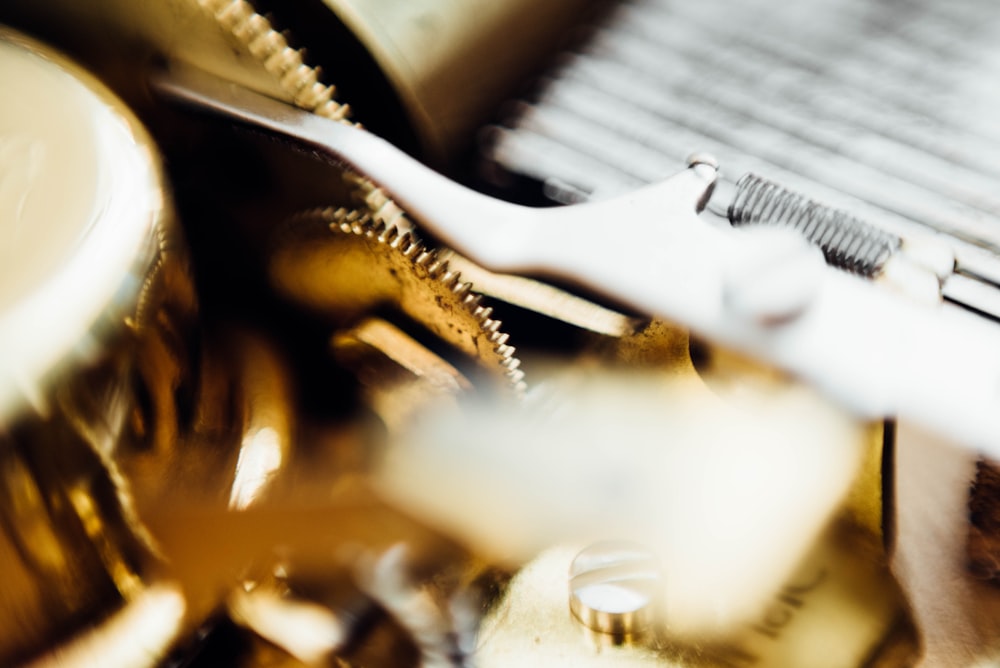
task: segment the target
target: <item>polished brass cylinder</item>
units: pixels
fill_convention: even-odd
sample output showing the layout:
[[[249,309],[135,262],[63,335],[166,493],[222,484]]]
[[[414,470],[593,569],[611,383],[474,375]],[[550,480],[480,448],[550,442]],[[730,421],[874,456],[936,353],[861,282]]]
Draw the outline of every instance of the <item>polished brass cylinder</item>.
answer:
[[[5,92],[0,117],[0,445],[0,664],[23,659],[67,637],[142,593],[141,571],[156,551],[131,508],[127,487],[115,463],[116,450],[127,440],[131,447],[157,448],[173,436],[182,407],[196,306],[187,261],[152,141],[128,109],[98,81],[53,50],[14,31],[0,28],[0,88]]]
[[[575,0],[551,0],[543,3],[526,0],[479,0],[463,2],[430,0],[322,0],[358,38],[394,88],[417,135],[424,153],[437,161],[455,153],[496,108],[554,47],[591,3]]]

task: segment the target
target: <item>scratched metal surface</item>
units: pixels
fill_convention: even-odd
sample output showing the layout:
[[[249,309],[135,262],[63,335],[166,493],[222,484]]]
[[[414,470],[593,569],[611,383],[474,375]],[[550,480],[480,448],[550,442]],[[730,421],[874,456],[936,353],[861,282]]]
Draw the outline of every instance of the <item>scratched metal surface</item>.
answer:
[[[958,256],[978,261],[980,250],[1000,251],[1000,57],[1000,7],[990,0],[961,0],[945,3],[928,0],[805,0],[798,2],[633,0],[625,3],[542,82],[537,97],[514,105],[514,113],[493,131],[485,155],[505,169],[545,181],[555,199],[601,198],[677,171],[691,151],[708,151],[720,158],[725,179],[731,183],[746,171],[757,172],[826,203],[851,209],[899,235],[942,231],[961,240]]]

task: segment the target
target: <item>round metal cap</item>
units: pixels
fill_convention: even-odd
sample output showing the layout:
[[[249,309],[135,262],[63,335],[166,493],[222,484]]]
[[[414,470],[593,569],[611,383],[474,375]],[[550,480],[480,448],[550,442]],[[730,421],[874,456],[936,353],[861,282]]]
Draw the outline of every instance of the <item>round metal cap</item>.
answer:
[[[656,556],[643,546],[629,541],[602,541],[585,548],[574,558],[569,572],[570,608],[575,618],[592,631],[621,638],[631,637],[648,629],[654,617],[663,586],[662,572]]]

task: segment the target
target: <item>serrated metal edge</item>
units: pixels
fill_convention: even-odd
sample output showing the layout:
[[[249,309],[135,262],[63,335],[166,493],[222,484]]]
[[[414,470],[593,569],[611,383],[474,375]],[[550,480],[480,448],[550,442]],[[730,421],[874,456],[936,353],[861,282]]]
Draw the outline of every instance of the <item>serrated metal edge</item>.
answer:
[[[356,125],[349,120],[350,105],[337,103],[334,99],[335,87],[323,83],[318,69],[306,64],[301,51],[290,46],[284,36],[274,28],[269,19],[258,13],[247,0],[196,0],[202,9],[212,16],[219,26],[245,47],[276,80],[297,107],[339,122]],[[374,219],[401,229],[413,229],[412,225],[401,208],[377,185],[365,177],[347,171],[344,178],[355,190],[356,197],[370,212]]]
[[[319,71],[305,63],[301,51],[290,46],[284,36],[274,28],[268,19],[255,11],[251,4],[245,0],[198,0],[198,4],[213,17],[217,24],[247,49],[290,97],[293,103],[300,108],[334,120],[345,122],[351,112],[348,105],[334,101],[335,87],[321,83]]]
[[[495,345],[494,351],[501,357],[505,373],[516,393],[520,395],[526,390],[523,372],[519,369],[520,361],[513,356],[515,349],[507,344],[508,336],[499,332],[500,320],[491,319],[492,309],[481,306],[481,297],[473,291],[472,285],[461,281],[458,272],[450,272],[446,261],[439,259],[437,251],[427,248],[413,233],[414,227],[405,214],[382,189],[365,177],[349,172],[344,179],[355,188],[356,196],[368,210],[364,213],[342,209],[321,209],[304,212],[298,216],[330,216],[341,232],[369,237],[402,254],[426,270],[431,279],[441,281],[459,297],[459,301],[479,323],[483,331]],[[274,28],[269,19],[258,13],[247,0],[197,0],[199,5],[214,18],[218,25],[246,48],[278,82],[297,107],[336,121],[349,124],[350,107],[334,100],[335,88],[322,83],[319,70],[306,64],[301,51],[290,46],[286,38]]]
[[[447,261],[440,258],[438,250],[429,248],[410,231],[401,231],[393,225],[375,219],[372,213],[339,207],[326,207],[306,210],[293,215],[287,223],[293,225],[296,220],[324,220],[332,232],[362,237],[381,244],[407,258],[416,267],[422,268],[427,274],[427,279],[441,283],[455,295],[457,301],[477,322],[482,332],[493,346],[493,352],[499,356],[501,369],[517,396],[522,396],[527,389],[524,372],[520,368],[521,361],[515,356],[516,348],[507,344],[510,335],[501,330],[502,322],[492,317],[493,308],[482,305],[483,297],[476,292],[472,284],[461,280],[461,273],[449,270]]]

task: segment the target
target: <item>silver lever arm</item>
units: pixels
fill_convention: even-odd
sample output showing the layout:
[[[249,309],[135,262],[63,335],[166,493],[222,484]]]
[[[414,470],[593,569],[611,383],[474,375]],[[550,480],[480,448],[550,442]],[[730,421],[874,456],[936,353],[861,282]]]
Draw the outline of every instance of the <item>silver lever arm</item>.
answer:
[[[792,231],[769,228],[730,229],[713,226],[698,217],[716,179],[715,166],[700,160],[669,179],[615,199],[559,208],[534,209],[492,199],[446,179],[381,139],[357,127],[331,121],[197,71],[179,70],[158,75],[151,84],[160,97],[266,132],[365,175],[384,188],[411,217],[446,244],[493,271],[539,273],[558,277],[648,313],[688,327],[698,335],[773,364],[812,384],[864,418],[900,417],[1000,458],[1000,332],[996,326],[947,305],[925,305],[901,299],[885,289],[826,266],[820,254]]]

